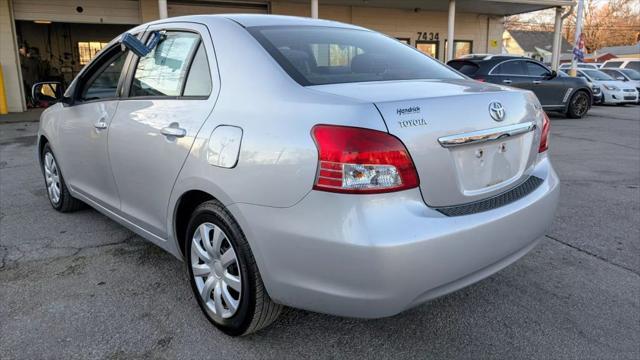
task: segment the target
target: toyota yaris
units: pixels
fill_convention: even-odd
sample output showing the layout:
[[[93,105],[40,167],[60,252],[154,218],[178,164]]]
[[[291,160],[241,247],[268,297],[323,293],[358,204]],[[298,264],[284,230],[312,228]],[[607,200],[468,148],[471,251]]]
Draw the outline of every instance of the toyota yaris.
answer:
[[[51,206],[64,213],[76,209],[84,202],[184,261],[198,305],[215,325],[229,335],[245,335],[271,324],[285,305],[340,316],[371,318],[390,316],[483,279],[517,260],[533,248],[551,223],[558,199],[559,182],[548,158],[549,121],[533,92],[473,81],[392,38],[349,24],[292,17],[248,15],[176,17],[138,26],[111,42],[74,80],[61,99],[42,114],[38,137],[38,153]]]

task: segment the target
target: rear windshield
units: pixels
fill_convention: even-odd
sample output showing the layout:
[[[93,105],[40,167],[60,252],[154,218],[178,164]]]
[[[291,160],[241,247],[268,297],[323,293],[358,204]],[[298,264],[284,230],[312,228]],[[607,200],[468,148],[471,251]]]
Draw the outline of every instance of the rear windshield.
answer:
[[[269,26],[267,27],[252,27],[247,29],[292,78],[303,86],[357,82],[422,79],[461,79],[462,77],[435,60],[404,44],[381,34],[364,30],[323,27],[301,26]]]
[[[468,76],[472,76],[473,75],[479,70],[479,66],[471,62],[462,60],[453,60],[447,63],[450,67],[451,67]]]

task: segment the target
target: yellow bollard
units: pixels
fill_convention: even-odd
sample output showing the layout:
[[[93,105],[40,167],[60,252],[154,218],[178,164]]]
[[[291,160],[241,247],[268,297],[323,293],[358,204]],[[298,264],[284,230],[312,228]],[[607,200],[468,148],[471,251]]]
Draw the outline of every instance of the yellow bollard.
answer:
[[[5,91],[3,73],[2,68],[2,64],[0,64],[0,115],[3,115],[8,113],[8,109],[6,97],[6,93]]]

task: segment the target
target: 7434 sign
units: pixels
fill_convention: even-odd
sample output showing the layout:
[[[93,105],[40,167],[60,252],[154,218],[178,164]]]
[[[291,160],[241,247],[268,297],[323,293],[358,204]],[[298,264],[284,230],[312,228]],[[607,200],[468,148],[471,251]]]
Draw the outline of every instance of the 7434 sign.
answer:
[[[417,32],[417,40],[421,40],[430,41],[439,40],[439,33],[437,32]]]

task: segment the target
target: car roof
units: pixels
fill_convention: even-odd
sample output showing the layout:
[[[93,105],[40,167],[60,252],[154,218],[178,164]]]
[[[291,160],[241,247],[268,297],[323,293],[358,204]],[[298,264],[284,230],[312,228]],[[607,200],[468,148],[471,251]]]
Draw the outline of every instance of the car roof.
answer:
[[[450,60],[452,61],[470,61],[474,62],[487,61],[500,61],[512,59],[535,60],[527,57],[517,55],[501,54],[471,54],[458,58]]]
[[[159,24],[177,22],[184,22],[205,23],[218,25],[223,22],[234,23],[243,27],[280,26],[319,26],[362,30],[371,31],[371,30],[357,26],[329,20],[314,19],[302,17],[279,15],[255,14],[199,14],[197,15],[191,15],[174,17],[156,20],[139,26],[140,27]]]
[[[329,20],[315,19],[303,17],[280,15],[252,14],[223,14],[219,15],[207,15],[212,16],[224,17],[232,20],[245,27],[272,26],[322,26],[346,28],[363,30],[367,30],[367,29],[357,26]]]

